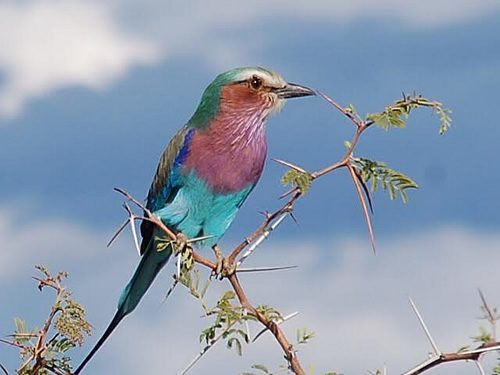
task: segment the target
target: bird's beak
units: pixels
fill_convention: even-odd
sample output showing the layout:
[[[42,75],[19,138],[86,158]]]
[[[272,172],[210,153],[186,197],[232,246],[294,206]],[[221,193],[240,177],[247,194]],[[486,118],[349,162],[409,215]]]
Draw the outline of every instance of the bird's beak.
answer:
[[[315,91],[307,87],[300,85],[292,83],[287,83],[284,87],[273,90],[277,95],[281,99],[285,99],[297,97],[309,96],[316,95]]]

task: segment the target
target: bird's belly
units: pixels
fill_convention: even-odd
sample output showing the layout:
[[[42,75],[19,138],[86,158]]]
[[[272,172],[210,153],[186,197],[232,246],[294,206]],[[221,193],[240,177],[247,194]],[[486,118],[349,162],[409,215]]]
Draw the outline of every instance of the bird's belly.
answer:
[[[208,246],[215,244],[226,231],[234,219],[239,208],[252,189],[253,183],[238,191],[229,193],[218,192],[214,190],[193,171],[184,176],[182,186],[177,193],[175,198],[169,205],[155,213],[162,218],[165,223],[182,232],[190,238],[202,236],[211,236],[202,243]]]

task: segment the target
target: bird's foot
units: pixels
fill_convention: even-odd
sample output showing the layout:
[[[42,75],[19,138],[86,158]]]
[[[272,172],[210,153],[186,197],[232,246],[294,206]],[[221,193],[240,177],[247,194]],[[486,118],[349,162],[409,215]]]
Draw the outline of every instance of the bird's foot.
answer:
[[[214,270],[212,270],[212,277],[219,278],[217,279],[222,279],[234,273],[234,269],[235,269],[234,265],[229,262],[228,258],[224,257],[222,252],[218,245],[214,245],[212,248],[214,252],[216,259],[216,266]]]
[[[174,250],[174,254],[176,255],[183,252],[185,250],[189,247],[189,241],[188,237],[181,232],[177,233],[173,248]]]

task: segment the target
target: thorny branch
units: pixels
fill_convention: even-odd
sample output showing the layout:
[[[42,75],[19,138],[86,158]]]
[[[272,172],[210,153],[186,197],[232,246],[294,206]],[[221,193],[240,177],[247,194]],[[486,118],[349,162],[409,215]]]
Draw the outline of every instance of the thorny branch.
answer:
[[[280,208],[271,213],[266,213],[264,220],[258,228],[233,249],[227,258],[227,266],[223,269],[222,273],[230,282],[241,304],[247,312],[258,320],[273,334],[283,350],[291,370],[296,374],[305,374],[292,345],[287,339],[277,323],[267,318],[250,303],[242,287],[236,274],[237,268],[269,235],[287,216],[292,214],[294,206],[299,199],[304,195],[305,191],[296,186],[287,194],[289,198]],[[368,226],[373,249],[375,250],[375,244],[372,226],[365,198],[362,191],[367,192],[366,188],[360,188],[365,183],[359,180],[352,165],[351,158],[354,150],[362,134],[373,122],[371,121],[365,122],[356,115],[343,108],[325,94],[319,92],[317,93],[354,122],[357,128],[349,147],[340,161],[312,173],[307,172],[301,168],[287,162],[278,161],[299,172],[310,175],[312,181],[343,167],[347,167],[351,174],[360,199]],[[130,217],[120,228],[110,242],[114,240],[127,224],[131,225],[135,234],[135,220],[147,220],[153,223],[163,230],[172,241],[178,241],[178,234],[166,226],[161,219],[156,216],[140,202],[123,189],[117,188],[114,189],[145,212],[143,217],[137,216],[132,213],[127,203],[123,204]],[[216,263],[204,257],[195,250],[191,249],[193,260],[197,263],[205,266],[215,272],[217,266]],[[237,261],[241,253],[248,248],[247,252]]]
[[[480,357],[486,353],[500,350],[500,342],[489,339],[483,341],[481,345],[473,349],[467,350],[460,350],[456,352],[444,353],[438,348],[430,332],[417,307],[410,297],[409,302],[433,350],[433,354],[426,360],[401,375],[417,375],[445,363],[463,361],[474,361],[479,369],[481,375],[485,373],[479,361]],[[487,304],[483,294],[479,291],[482,302],[482,309],[491,314],[485,317],[489,322],[494,330],[498,317],[490,312],[492,311]]]
[[[340,160],[313,172],[309,172],[291,163],[279,160],[275,161],[288,167],[297,174],[297,180],[303,183],[295,183],[295,186],[280,198],[288,198],[283,205],[272,213],[267,212],[262,223],[238,245],[234,247],[225,260],[221,276],[228,279],[242,306],[250,315],[254,317],[272,333],[280,345],[288,362],[290,370],[299,375],[305,374],[293,347],[280,328],[278,322],[269,319],[252,305],[248,299],[237,277],[238,268],[246,259],[281,223],[288,216],[293,216],[293,210],[295,205],[315,180],[340,168],[346,168],[349,172],[358,195],[366,222],[372,248],[375,253],[375,238],[370,214],[371,208],[371,199],[369,191],[359,173],[353,157],[354,151],[360,140],[363,133],[376,122],[375,117],[364,120],[356,113],[352,106],[345,108],[324,93],[317,91],[317,94],[338,110],[354,124],[356,129],[351,141],[346,143],[347,149]],[[120,228],[112,240],[119,234],[128,223],[132,226],[132,231],[135,235],[135,220],[148,220],[162,229],[173,242],[177,244],[179,234],[170,229],[141,203],[124,190],[116,188],[114,189],[120,193],[144,211],[144,216],[135,216],[125,202],[124,206],[129,215],[128,219]],[[201,255],[190,246],[193,261],[207,267],[213,272],[217,271],[217,264]],[[406,103],[410,98],[405,96],[403,100],[398,102],[397,110],[406,115],[413,108],[422,103]],[[425,106],[429,106],[440,109],[441,104],[437,102],[426,102]],[[394,115],[391,111],[390,116],[400,116],[399,112]],[[398,108],[405,104],[404,109]],[[389,118],[392,122],[395,118]]]
[[[60,272],[53,277],[44,266],[36,266],[37,270],[41,273],[43,277],[33,277],[38,283],[38,290],[48,287],[55,291],[55,300],[42,327],[29,331],[24,321],[18,318],[15,319],[16,327],[15,333],[11,335],[12,340],[0,339],[0,342],[18,348],[22,362],[16,373],[21,375],[44,374],[68,375],[70,371],[69,357],[65,354],[70,348],[82,345],[84,336],[90,334],[92,326],[85,320],[85,311],[81,305],[72,300],[71,294],[61,283],[67,276],[67,272]],[[7,370],[0,363],[0,367],[4,373],[8,374]]]

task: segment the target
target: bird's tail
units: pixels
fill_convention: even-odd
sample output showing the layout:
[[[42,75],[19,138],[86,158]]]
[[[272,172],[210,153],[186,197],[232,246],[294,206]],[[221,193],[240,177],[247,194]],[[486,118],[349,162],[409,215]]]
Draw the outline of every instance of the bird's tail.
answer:
[[[123,318],[132,312],[136,307],[144,295],[151,285],[156,276],[168,261],[172,253],[172,248],[170,245],[161,251],[157,251],[153,235],[145,252],[133,276],[122,293],[119,299],[117,312],[101,337],[87,356],[73,374],[78,375],[101,347]]]

